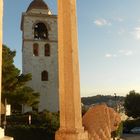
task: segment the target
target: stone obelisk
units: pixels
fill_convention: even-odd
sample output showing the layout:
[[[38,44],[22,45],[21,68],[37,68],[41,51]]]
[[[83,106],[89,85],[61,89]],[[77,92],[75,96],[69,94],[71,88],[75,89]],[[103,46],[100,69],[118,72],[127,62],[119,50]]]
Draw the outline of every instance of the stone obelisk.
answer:
[[[1,123],[1,87],[2,73],[2,25],[3,21],[2,23],[3,17],[3,0],[0,0],[0,125]]]
[[[60,118],[60,127],[58,131],[56,133],[55,139],[58,140],[87,140],[88,138],[87,134],[82,126],[81,107],[80,89],[79,78],[79,72],[78,51],[77,30],[76,9],[76,0],[58,0],[58,50],[59,80],[59,88]]]
[[[0,124],[1,126],[1,90],[2,76],[2,30],[3,16],[3,0],[0,0]],[[0,139],[4,137],[4,130],[0,127]]]

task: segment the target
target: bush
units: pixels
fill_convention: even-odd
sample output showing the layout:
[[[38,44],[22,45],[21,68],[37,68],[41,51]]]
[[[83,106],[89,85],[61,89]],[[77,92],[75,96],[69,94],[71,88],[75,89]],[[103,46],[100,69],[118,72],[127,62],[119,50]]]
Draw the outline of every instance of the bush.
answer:
[[[6,117],[7,123],[7,125],[18,125],[27,124],[28,126],[28,115],[10,115],[12,116],[8,116]]]
[[[31,113],[22,115],[14,115],[7,117],[6,135],[9,136],[14,137],[14,140],[49,140],[54,140],[55,135],[55,131],[59,128],[59,114],[57,113],[51,113],[47,111],[43,111],[45,112],[37,113]],[[32,118],[31,125],[28,124],[28,120],[29,114],[33,117]]]
[[[123,123],[122,121],[119,125],[118,130],[117,128],[116,133],[117,137],[121,137],[121,136],[123,132]]]
[[[33,125],[29,126],[23,125],[17,125],[13,126],[8,126],[6,129],[5,134],[8,136],[14,137],[14,140],[54,140],[55,138],[55,131],[52,131],[46,128],[41,126],[39,127],[37,127]]]
[[[123,132],[123,123],[122,121],[119,125],[117,130],[112,132],[111,133],[111,137],[114,138],[116,137],[120,138]]]
[[[140,127],[140,119],[137,119],[133,120],[127,120],[124,122],[123,123],[125,129],[129,130],[129,131],[135,127]]]

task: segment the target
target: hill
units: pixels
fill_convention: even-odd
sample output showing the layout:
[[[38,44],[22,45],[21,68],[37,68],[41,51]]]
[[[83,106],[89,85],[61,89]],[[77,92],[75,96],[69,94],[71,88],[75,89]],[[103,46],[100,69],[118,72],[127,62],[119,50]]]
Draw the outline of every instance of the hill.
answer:
[[[125,98],[126,97],[120,96],[118,96],[114,97],[116,96],[106,95],[95,95],[97,96],[86,97],[82,97],[81,99],[83,104],[86,105],[90,105],[100,103],[107,103],[107,105],[109,101],[110,101],[117,102],[115,101],[119,102],[117,101],[123,102]]]

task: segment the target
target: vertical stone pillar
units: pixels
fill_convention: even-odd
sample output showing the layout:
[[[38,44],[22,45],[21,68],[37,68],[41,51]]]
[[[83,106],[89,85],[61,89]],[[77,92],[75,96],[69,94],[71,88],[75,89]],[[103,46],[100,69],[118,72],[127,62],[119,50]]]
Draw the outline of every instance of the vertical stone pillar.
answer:
[[[2,29],[3,17],[3,0],[0,0],[0,124],[1,126],[1,90],[2,76],[2,33],[3,27]],[[0,139],[4,137],[4,130],[0,127]]]
[[[78,51],[77,31],[76,10],[76,0],[58,0],[58,56],[59,76],[59,87],[60,117],[60,128],[56,133],[56,137],[55,135],[56,140],[87,140],[88,138],[87,134],[82,126],[81,107],[80,89],[79,78],[79,72]]]
[[[0,0],[0,124],[1,122],[1,87],[2,73],[2,26],[3,12],[3,0]]]
[[[3,0],[0,0],[0,123],[1,121],[1,90],[2,76],[2,36],[3,30],[2,26],[3,22]],[[8,137],[4,136],[4,128],[3,130],[0,126],[0,140],[13,140],[13,138],[12,137]]]

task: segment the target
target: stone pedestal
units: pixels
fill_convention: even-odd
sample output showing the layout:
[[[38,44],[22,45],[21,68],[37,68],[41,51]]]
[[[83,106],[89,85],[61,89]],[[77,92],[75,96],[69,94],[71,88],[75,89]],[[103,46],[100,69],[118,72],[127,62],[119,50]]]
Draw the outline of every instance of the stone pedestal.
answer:
[[[4,129],[0,128],[0,140],[13,140],[13,138],[12,137],[4,136]]]
[[[4,136],[4,137],[0,139],[1,140],[13,140],[13,138],[12,137]]]
[[[0,139],[4,137],[4,129],[0,128]]]
[[[86,131],[85,133],[83,126],[82,127],[81,106],[80,90],[79,75],[79,69],[78,52],[77,31],[76,9],[76,0],[58,0],[58,61],[59,81],[59,100],[60,106],[59,104],[60,110],[60,128],[56,133],[55,139],[58,140],[88,140],[88,135]]]
[[[82,130],[80,131],[74,131],[70,130],[72,131],[68,130],[60,130],[56,132],[56,134],[55,139],[58,140],[89,140],[87,139],[88,137],[88,133]]]

